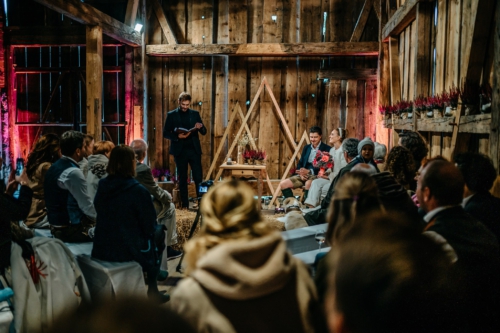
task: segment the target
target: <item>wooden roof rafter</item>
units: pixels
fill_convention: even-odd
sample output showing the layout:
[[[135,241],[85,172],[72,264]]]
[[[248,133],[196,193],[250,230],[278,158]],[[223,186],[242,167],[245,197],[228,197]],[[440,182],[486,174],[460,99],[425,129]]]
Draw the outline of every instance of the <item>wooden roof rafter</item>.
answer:
[[[395,12],[389,19],[387,23],[382,30],[382,41],[387,42],[389,41],[389,37],[394,37],[398,35],[412,22],[416,19],[417,11],[417,4],[420,2],[428,2],[433,0],[407,0],[403,5],[398,8]]]
[[[146,54],[150,56],[218,56],[222,55],[233,56],[252,56],[275,57],[298,56],[342,56],[365,55],[378,55],[379,50],[379,46],[378,42],[326,42],[322,43],[257,43],[235,44],[181,44],[173,45],[169,44],[149,45],[146,46]]]
[[[142,38],[140,33],[136,31],[131,27],[117,20],[89,5],[78,0],[33,0],[82,24],[102,27],[103,33],[123,43],[134,47],[138,47],[142,45]]]

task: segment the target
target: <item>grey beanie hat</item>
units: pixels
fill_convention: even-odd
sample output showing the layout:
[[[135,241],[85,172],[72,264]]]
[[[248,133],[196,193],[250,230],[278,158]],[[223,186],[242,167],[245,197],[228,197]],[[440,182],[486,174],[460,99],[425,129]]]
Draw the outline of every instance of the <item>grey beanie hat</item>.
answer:
[[[371,145],[373,149],[375,148],[375,144],[374,143],[371,139],[370,137],[365,137],[364,139],[360,141],[357,147],[358,153],[360,156],[363,147],[367,145]]]

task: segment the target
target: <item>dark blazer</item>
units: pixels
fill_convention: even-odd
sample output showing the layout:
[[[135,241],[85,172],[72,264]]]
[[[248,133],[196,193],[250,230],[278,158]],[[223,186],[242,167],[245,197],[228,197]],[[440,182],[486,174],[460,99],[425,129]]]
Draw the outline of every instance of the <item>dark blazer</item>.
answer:
[[[171,198],[166,191],[159,187],[159,186],[155,181],[152,174],[150,167],[143,163],[137,162],[136,167],[136,175],[135,179],[148,190],[151,195],[157,200],[166,206],[172,202]]]
[[[481,222],[488,227],[488,228],[497,238],[500,243],[500,198],[494,197],[488,192],[481,192],[473,195],[464,208],[465,211]]]
[[[297,170],[301,168],[306,168],[311,170],[316,176],[319,171],[319,168],[313,168],[312,165],[308,165],[308,160],[311,150],[312,146],[313,145],[309,144],[303,148],[301,155],[301,157],[297,166]],[[331,148],[331,147],[327,145],[320,141],[319,150],[325,152],[329,152]]]
[[[174,156],[179,155],[182,151],[182,144],[179,140],[178,135],[173,131],[177,128],[183,126],[181,125],[180,112],[183,112],[178,108],[169,112],[168,111],[163,130],[163,137],[171,141],[169,153]],[[187,139],[192,140],[195,148],[196,153],[202,154],[201,146],[198,133],[204,135],[208,132],[205,126],[197,131],[192,132]],[[200,115],[198,111],[190,109],[188,109],[189,116],[189,120],[190,128],[194,127],[196,123],[203,123]]]
[[[458,259],[455,265],[458,275],[455,280],[462,283],[459,287],[467,308],[465,324],[470,325],[470,329],[464,329],[463,332],[498,332],[498,317],[500,270],[500,260],[499,245],[495,236],[489,231],[487,227],[464,211],[460,205],[438,212],[426,230],[435,232],[442,236],[455,251]]]

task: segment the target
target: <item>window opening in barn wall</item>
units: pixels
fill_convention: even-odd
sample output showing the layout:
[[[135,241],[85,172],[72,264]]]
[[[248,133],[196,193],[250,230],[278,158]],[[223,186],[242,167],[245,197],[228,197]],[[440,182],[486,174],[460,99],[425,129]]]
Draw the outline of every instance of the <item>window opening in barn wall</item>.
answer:
[[[19,47],[14,49],[14,53],[16,77],[16,125],[19,131],[19,150],[25,159],[32,146],[39,136],[48,133],[61,134],[71,128],[86,133],[86,88],[85,81],[86,47],[77,46],[55,47]],[[115,144],[126,143],[125,131],[124,70],[124,46],[103,46],[103,110],[103,129],[102,140],[112,140]]]

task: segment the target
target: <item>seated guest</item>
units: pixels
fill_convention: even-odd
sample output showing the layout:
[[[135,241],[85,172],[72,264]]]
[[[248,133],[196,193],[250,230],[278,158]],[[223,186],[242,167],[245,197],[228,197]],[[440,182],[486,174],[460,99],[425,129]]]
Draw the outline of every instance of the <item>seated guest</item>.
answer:
[[[378,167],[380,171],[384,171],[385,169],[386,161],[387,149],[386,145],[376,142],[374,142],[375,145],[374,150],[374,160]]]
[[[500,175],[498,175],[495,180],[491,189],[490,192],[494,197],[499,198],[500,198]]]
[[[82,171],[78,166],[78,162],[82,160],[84,154],[82,150],[85,134],[73,130],[65,132],[61,137],[60,142],[62,157],[51,165],[45,176],[44,189],[48,220],[50,224],[52,234],[57,238],[65,242],[87,242],[92,240],[88,234],[88,230],[95,226],[95,222],[96,214],[92,200],[89,196],[87,190],[87,183]]]
[[[337,181],[345,174],[349,172],[355,165],[363,162],[356,158],[358,154],[358,148],[359,140],[354,138],[349,138],[344,140],[342,144],[342,148],[344,155],[344,157],[348,164],[340,170],[338,175],[333,179],[329,187],[328,192],[324,199],[321,202],[321,208],[313,211],[308,212],[304,214],[304,218],[308,225],[314,225],[319,224],[326,223],[326,213],[330,203],[334,190],[333,190]]]
[[[68,312],[61,316],[54,323],[46,333],[125,333],[142,333],[146,332],[151,333],[163,333],[167,331],[175,333],[196,333],[189,324],[169,309],[165,307],[160,307],[153,303],[143,299],[130,297],[131,298],[120,298],[120,301],[109,299],[92,300],[92,303],[84,304],[77,310]]]
[[[321,312],[318,307],[314,285],[304,264],[287,251],[286,244],[279,232],[272,231],[264,221],[255,202],[253,192],[249,186],[242,182],[228,181],[212,187],[202,199],[200,208],[203,218],[202,231],[185,245],[188,278],[182,280],[172,295],[171,308],[191,323],[197,332],[316,332],[323,323]]]
[[[159,245],[155,243],[156,213],[149,192],[134,178],[136,168],[135,155],[132,149],[124,144],[114,148],[111,153],[107,169],[108,177],[101,179],[98,188],[94,201],[97,213],[97,219],[94,242],[92,252],[92,257],[97,259],[114,262],[137,261],[147,274],[148,296],[153,299],[162,303],[169,301],[169,295],[160,294],[157,285],[157,279],[162,253],[157,253],[155,247]]]
[[[409,190],[410,184],[414,180],[416,172],[415,171],[415,163],[412,155],[410,151],[402,146],[395,146],[390,152],[388,156],[386,166],[386,170],[394,177],[397,182]]]
[[[328,224],[327,237],[330,243],[334,243],[336,239],[341,238],[344,233],[358,216],[376,211],[382,211],[382,206],[379,198],[377,185],[373,178],[368,173],[357,171],[352,171],[344,176],[339,181],[331,203],[330,202],[329,213],[327,217]]]
[[[93,150],[92,155],[88,156],[88,172],[86,177],[88,188],[88,192],[89,196],[93,199],[97,191],[99,180],[107,176],[106,169],[108,164],[111,151],[115,146],[113,142],[109,141],[99,141],[93,145]]]
[[[84,175],[84,177],[87,177],[88,171],[88,156],[92,155],[94,143],[94,139],[91,135],[85,134],[83,147],[82,150],[83,157],[78,163]]]
[[[145,187],[154,198],[155,207],[160,207],[156,210],[157,214],[158,223],[165,225],[167,229],[166,241],[167,249],[167,255],[168,261],[182,256],[182,252],[174,249],[170,246],[177,244],[176,214],[175,207],[172,201],[172,197],[169,192],[159,187],[158,185],[154,180],[150,167],[143,163],[144,159],[145,159],[148,147],[147,143],[141,139],[136,139],[131,142],[130,145],[134,151],[137,160],[136,169],[136,180]]]
[[[347,165],[347,162],[344,156],[342,148],[342,143],[345,138],[345,129],[339,128],[332,130],[328,141],[332,146],[329,152],[333,159],[333,170],[327,170],[326,174],[313,180],[309,180],[305,183],[311,183],[307,197],[304,203],[310,207],[314,207],[318,206],[327,193],[332,180],[337,176],[341,169]]]
[[[357,163],[364,163],[373,165],[377,171],[378,172],[380,172],[374,159],[374,155],[375,143],[368,137],[366,137],[358,143],[358,156],[354,159],[356,159],[360,162]]]
[[[424,158],[427,156],[428,150],[426,142],[418,132],[407,131],[399,133],[399,138],[398,145],[402,146],[408,149],[412,153],[415,164],[415,173],[417,172],[421,165]],[[410,181],[410,190],[415,191],[416,189],[416,181]]]
[[[296,188],[300,188],[305,185],[307,180],[311,180],[315,178],[320,169],[314,168],[312,163],[315,158],[317,151],[328,152],[331,147],[321,142],[322,132],[321,128],[317,126],[314,126],[309,129],[309,138],[311,143],[305,146],[302,151],[301,157],[297,166],[297,175],[291,177],[280,182],[280,187],[285,198],[293,197],[292,189]],[[307,196],[307,192],[305,192],[305,196]]]
[[[460,329],[463,322],[461,314],[466,312],[464,304],[460,302],[460,283],[452,273],[454,268],[439,246],[400,219],[386,215],[377,215],[363,218],[346,231],[341,241],[335,243],[327,259],[331,271],[328,281],[328,292],[326,300],[327,321],[331,332],[339,333],[348,332],[355,333],[416,332],[467,332]]]
[[[494,234],[483,224],[465,212],[461,205],[465,183],[459,169],[450,162],[439,160],[428,163],[422,170],[417,180],[417,195],[420,206],[426,213],[424,219],[427,223],[425,230],[435,233],[444,239],[456,253],[457,263],[464,273],[461,278],[465,281],[469,294],[467,295],[470,308],[474,309],[479,315],[472,317],[470,323],[478,326],[474,327],[478,332],[499,331],[490,329],[496,324],[499,308],[500,255],[498,242]]]
[[[22,220],[26,218],[30,210],[32,200],[33,192],[28,185],[29,179],[24,171],[21,176],[17,177],[9,182],[5,193],[0,193],[0,266],[0,274],[3,275],[6,268],[10,266],[11,246],[12,239],[11,230],[11,221]],[[18,200],[13,197],[14,191],[18,188],[19,184],[21,184]],[[0,156],[0,166],[4,162]]]
[[[465,183],[462,205],[465,211],[487,226],[495,235],[500,242],[500,199],[491,195],[490,190],[496,177],[496,172],[492,162],[487,156],[477,153],[461,153],[455,157],[455,163],[463,176]]]
[[[364,172],[354,171],[349,173],[342,177],[339,181],[328,211],[327,220],[328,226],[326,236],[327,242],[331,245],[341,238],[359,216],[376,212],[381,212],[383,209],[379,199],[377,185],[370,175]],[[317,267],[315,280],[320,301],[323,302],[323,298],[326,292],[327,267],[322,259],[326,253],[322,252],[315,260],[322,260],[317,264]]]
[[[28,185],[33,190],[33,198],[30,211],[25,221],[26,226],[33,228],[45,227],[48,226],[46,206],[44,195],[44,185],[45,175],[51,165],[61,157],[59,138],[56,134],[49,133],[40,137],[34,146],[28,157],[26,165],[26,172],[29,179]]]

